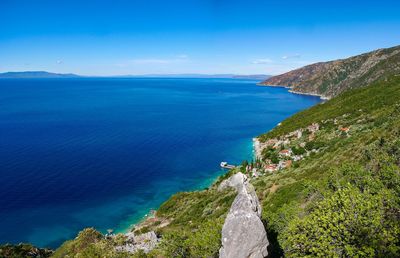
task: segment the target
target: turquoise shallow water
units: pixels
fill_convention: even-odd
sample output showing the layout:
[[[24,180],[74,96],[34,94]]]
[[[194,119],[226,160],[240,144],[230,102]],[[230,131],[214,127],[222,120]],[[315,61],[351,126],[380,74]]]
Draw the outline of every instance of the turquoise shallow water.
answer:
[[[56,247],[65,240],[74,237],[81,228],[93,226],[104,232],[110,227],[121,232],[142,218],[151,209],[155,209],[171,195],[177,192],[204,188],[223,172],[218,166],[222,160],[233,164],[252,158],[252,138],[270,129],[285,118],[320,101],[318,97],[289,94],[285,88],[272,88],[255,86],[255,81],[220,79],[109,79],[81,78],[71,79],[0,80],[0,229],[0,242],[30,242],[39,246]]]

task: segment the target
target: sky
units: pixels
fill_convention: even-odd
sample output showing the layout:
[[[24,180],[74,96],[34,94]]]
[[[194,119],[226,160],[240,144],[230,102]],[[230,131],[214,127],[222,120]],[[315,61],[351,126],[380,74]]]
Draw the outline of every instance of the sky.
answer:
[[[390,47],[400,44],[400,1],[340,0],[296,0],[276,1],[260,0],[129,0],[96,0],[70,0],[66,1],[48,0],[0,0],[0,72],[13,71],[34,71],[43,70],[53,72],[100,76],[150,74],[206,73],[265,74],[276,75],[312,63],[347,57],[380,48]]]

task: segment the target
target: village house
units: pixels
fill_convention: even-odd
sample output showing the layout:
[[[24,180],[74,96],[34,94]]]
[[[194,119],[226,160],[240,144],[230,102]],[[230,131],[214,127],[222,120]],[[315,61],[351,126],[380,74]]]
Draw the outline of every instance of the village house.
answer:
[[[256,178],[257,176],[258,178],[259,174],[256,168],[253,168],[251,172],[252,172],[252,176]]]
[[[271,146],[275,145],[278,141],[277,139],[270,139],[266,142],[266,146]]]
[[[289,149],[283,149],[285,150],[281,150],[279,153],[279,156],[284,157],[290,157],[292,155],[292,151]]]
[[[310,125],[307,127],[307,128],[310,133],[314,133],[319,130],[319,125],[318,123],[314,123]]]
[[[300,129],[297,130],[292,132],[288,134],[288,137],[291,138],[296,138],[298,139],[302,137],[302,130]]]
[[[292,162],[291,160],[281,160],[278,165],[277,168],[278,169],[283,169],[291,166]]]
[[[302,136],[302,129],[301,131],[300,129],[296,131],[297,135],[297,139],[300,139]]]
[[[291,158],[293,158],[293,161],[298,161],[302,159],[303,159],[303,155],[295,155]]]
[[[265,171],[268,172],[273,172],[277,170],[277,168],[278,170],[277,165],[273,164],[269,164],[265,166]]]
[[[348,133],[350,129],[349,127],[340,127],[339,129],[341,132]]]

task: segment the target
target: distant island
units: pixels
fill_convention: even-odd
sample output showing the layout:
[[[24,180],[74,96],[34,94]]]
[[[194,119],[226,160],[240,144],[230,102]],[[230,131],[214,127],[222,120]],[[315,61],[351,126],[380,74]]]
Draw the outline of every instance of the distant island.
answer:
[[[0,78],[76,78],[81,76],[75,74],[69,73],[68,74],[54,73],[43,71],[24,71],[20,72],[10,72],[0,73]]]
[[[271,77],[271,75],[259,74],[249,75],[227,74],[155,74],[133,75],[125,75],[103,76],[84,76],[71,73],[64,74],[62,73],[55,73],[43,71],[23,71],[19,72],[10,72],[0,73],[0,78],[67,78],[90,77],[99,77],[106,78],[104,77],[123,78],[209,78],[232,79],[240,79],[261,80],[266,80]]]

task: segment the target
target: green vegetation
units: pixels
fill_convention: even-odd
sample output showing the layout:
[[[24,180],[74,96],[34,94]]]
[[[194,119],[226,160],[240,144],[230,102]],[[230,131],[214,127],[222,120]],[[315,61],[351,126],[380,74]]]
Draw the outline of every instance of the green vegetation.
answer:
[[[267,159],[271,160],[271,162],[275,164],[279,163],[279,156],[276,150],[272,148],[267,148],[262,151],[262,156],[264,160],[268,160]]]
[[[162,255],[166,257],[217,257],[220,246],[221,236],[221,231],[225,217],[228,212],[236,194],[233,190],[218,191],[215,185],[208,190],[176,194],[161,206],[157,212],[157,216],[167,219],[172,222],[167,226],[162,228],[158,231],[162,237],[161,245],[152,253]]]
[[[271,245],[270,254],[274,257],[313,257],[317,256],[336,257],[400,257],[400,251],[400,166],[400,77],[395,76],[388,80],[382,81],[367,87],[346,92],[338,97],[299,113],[286,120],[278,127],[261,137],[262,141],[288,134],[297,129],[304,128],[313,123],[319,123],[321,127],[314,139],[305,145],[305,150],[319,149],[319,151],[296,163],[297,165],[272,174],[267,174],[252,181],[256,189],[263,206],[263,218],[266,222],[268,235]],[[349,132],[344,134],[338,128],[349,127]]]
[[[395,76],[390,79],[376,83],[369,87],[365,88],[361,88],[343,93],[339,96],[328,101],[312,107],[296,114],[282,122],[280,126],[276,127],[269,132],[261,136],[261,140],[264,140],[286,134],[299,128],[303,128],[315,122],[325,120],[337,118],[346,114],[350,116],[347,123],[352,123],[352,118],[357,118],[364,114],[370,114],[370,117],[364,117],[364,119],[377,119],[382,116],[374,117],[380,112],[384,112],[387,108],[391,108],[396,103],[398,103],[399,95],[399,90],[398,85],[400,80],[399,76]],[[329,122],[332,126],[332,121]]]
[[[81,231],[75,239],[67,241],[60,247],[56,250],[52,257],[58,258],[59,257],[82,257],[86,258],[95,257],[128,257],[127,253],[120,252],[116,252],[115,247],[119,244],[118,238],[107,238],[99,232],[92,228],[88,228]]]
[[[22,244],[14,245],[6,244],[4,245],[0,245],[0,257],[14,258],[29,257],[34,257],[43,258],[50,257],[53,252],[52,250],[46,249],[37,248],[29,244]]]
[[[302,155],[306,153],[306,150],[305,148],[301,147],[300,147],[295,146],[291,148],[292,151],[294,155]],[[306,148],[308,149],[307,150],[311,150],[315,148]],[[305,146],[307,147],[307,145]]]

